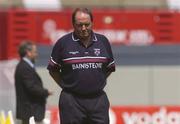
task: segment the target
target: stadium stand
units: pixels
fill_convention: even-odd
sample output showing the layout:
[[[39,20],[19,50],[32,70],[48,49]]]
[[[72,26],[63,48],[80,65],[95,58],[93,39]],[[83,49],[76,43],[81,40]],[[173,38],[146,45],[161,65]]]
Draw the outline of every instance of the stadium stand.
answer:
[[[63,7],[77,7],[81,6],[92,7],[113,7],[130,8],[165,8],[167,7],[167,3],[166,0],[103,0],[103,2],[100,0],[68,0],[59,0]],[[0,0],[0,6],[3,7],[23,7],[23,0]]]
[[[166,7],[166,3],[165,0],[123,0],[122,5],[123,3],[123,6],[127,8],[134,7],[151,8],[151,7],[154,8],[165,8]]]
[[[82,6],[99,7],[116,7],[129,8],[133,8],[131,7],[136,8],[138,7],[143,8],[162,8],[166,7],[166,2],[163,0],[104,0],[103,2],[100,0],[90,0],[92,1],[84,0],[75,0],[77,1],[71,0],[62,0],[62,5],[65,7],[73,7]]]
[[[23,3],[22,5],[22,0],[0,0],[0,7],[3,8],[17,7],[22,7]]]

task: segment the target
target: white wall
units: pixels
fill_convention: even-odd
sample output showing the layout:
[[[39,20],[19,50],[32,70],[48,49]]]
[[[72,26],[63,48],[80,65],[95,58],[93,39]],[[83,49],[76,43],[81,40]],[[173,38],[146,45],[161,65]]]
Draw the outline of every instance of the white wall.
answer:
[[[179,105],[180,103],[180,66],[118,66],[115,73],[112,73],[108,80],[107,85],[105,89],[106,90],[110,100],[112,106],[113,105]],[[54,95],[48,98],[48,105],[58,105],[59,94],[61,90],[50,77],[47,70],[43,67],[38,67],[38,71],[41,76],[44,83],[46,88],[47,86],[50,90],[54,91]]]
[[[12,110],[14,114],[15,112],[15,103],[16,98],[15,94],[14,79],[14,75],[15,67],[18,61],[16,60],[9,60],[7,61],[0,61],[0,111],[2,110],[7,111]]]
[[[110,99],[111,105],[180,105],[180,66],[118,66],[115,73],[112,73],[108,80],[107,85],[105,89]],[[1,63],[0,70],[0,109],[3,109],[7,111],[11,110],[15,111],[15,94],[13,80],[13,75],[15,67],[17,62],[16,60],[13,62],[5,62]],[[58,106],[59,96],[61,89],[53,80],[49,75],[48,70],[44,67],[38,67],[37,70],[41,77],[43,81],[45,87],[54,92],[54,94],[48,98],[47,103],[48,106]]]
[[[26,9],[46,9],[44,10],[50,9],[54,9],[52,10],[56,9],[60,9],[61,7],[61,0],[22,0],[23,4]]]

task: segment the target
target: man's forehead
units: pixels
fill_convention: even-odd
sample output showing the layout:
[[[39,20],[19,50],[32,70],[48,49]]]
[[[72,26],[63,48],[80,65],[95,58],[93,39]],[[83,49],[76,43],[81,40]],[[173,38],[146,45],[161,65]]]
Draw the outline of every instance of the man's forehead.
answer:
[[[76,19],[78,20],[81,19],[79,20],[84,19],[90,19],[90,15],[86,13],[79,11],[76,13]]]

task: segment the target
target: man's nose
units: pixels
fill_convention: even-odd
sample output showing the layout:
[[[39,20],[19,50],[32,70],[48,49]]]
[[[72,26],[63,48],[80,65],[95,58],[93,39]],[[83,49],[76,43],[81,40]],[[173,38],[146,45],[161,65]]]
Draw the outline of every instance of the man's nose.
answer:
[[[82,25],[82,30],[86,30],[86,26],[84,25]]]

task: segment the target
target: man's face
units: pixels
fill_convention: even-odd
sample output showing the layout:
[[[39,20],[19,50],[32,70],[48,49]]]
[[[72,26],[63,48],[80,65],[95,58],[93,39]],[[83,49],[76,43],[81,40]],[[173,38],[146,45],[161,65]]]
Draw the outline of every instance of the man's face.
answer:
[[[27,52],[27,56],[34,64],[35,62],[35,61],[38,55],[37,49],[36,45],[32,45],[32,50],[28,51]]]
[[[92,22],[90,16],[86,13],[81,12],[77,12],[75,16],[74,29],[75,32],[77,36],[81,39],[86,39],[90,37],[92,28]]]

